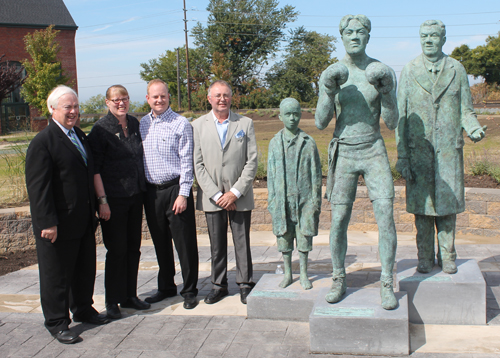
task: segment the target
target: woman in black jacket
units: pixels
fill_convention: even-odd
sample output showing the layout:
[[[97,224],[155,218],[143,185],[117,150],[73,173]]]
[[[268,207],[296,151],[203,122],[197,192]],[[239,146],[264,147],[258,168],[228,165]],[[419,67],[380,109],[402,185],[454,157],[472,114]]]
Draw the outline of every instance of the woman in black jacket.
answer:
[[[107,250],[105,266],[105,293],[107,314],[108,318],[117,319],[122,316],[118,304],[123,308],[133,308],[139,310],[148,309],[151,305],[137,298],[137,280],[140,255],[143,202],[143,193],[145,189],[145,180],[143,162],[143,152],[138,120],[134,117],[127,114],[129,107],[129,98],[128,91],[122,85],[113,85],[106,91],[106,104],[109,109],[108,114],[97,121],[88,137],[95,163],[94,185],[97,197],[99,217],[100,218],[104,244]]]

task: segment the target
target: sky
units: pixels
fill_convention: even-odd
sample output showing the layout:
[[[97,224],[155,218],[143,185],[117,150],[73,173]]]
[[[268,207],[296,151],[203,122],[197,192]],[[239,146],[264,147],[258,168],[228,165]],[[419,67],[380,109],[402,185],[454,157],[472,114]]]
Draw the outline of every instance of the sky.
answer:
[[[85,101],[92,96],[105,93],[108,87],[115,84],[123,84],[128,90],[132,101],[145,101],[146,84],[140,77],[141,64],[185,44],[183,0],[63,0],[77,25],[76,46],[78,81],[80,101]],[[418,32],[420,24],[426,20],[435,19],[443,21],[447,31],[447,41],[442,51],[449,55],[455,47],[465,44],[472,48],[484,44],[488,35],[496,36],[500,30],[500,0],[455,0],[381,1],[367,0],[349,1],[327,0],[284,0],[279,2],[279,7],[292,4],[299,13],[296,21],[288,25],[289,30],[303,25],[307,30],[335,36],[337,40],[335,55],[340,60],[345,54],[338,30],[339,21],[346,14],[363,14],[368,16],[372,23],[371,37],[366,51],[369,56],[377,59],[393,68],[398,76],[405,64],[421,53]],[[205,26],[209,14],[206,10],[210,0],[186,0],[188,34],[198,21]],[[188,35],[188,47],[193,47],[193,39]]]

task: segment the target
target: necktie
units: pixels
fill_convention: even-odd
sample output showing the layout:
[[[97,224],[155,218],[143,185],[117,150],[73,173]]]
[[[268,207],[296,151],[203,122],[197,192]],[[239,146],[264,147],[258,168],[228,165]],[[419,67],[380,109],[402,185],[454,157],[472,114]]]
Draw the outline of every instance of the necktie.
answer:
[[[432,67],[431,72],[434,80],[436,80],[438,75],[439,70],[439,66],[435,64],[432,64]]]
[[[83,159],[86,165],[87,165],[87,158],[86,154],[84,150],[78,141],[76,137],[76,134],[72,128],[68,133],[68,135],[70,139],[82,156]]]

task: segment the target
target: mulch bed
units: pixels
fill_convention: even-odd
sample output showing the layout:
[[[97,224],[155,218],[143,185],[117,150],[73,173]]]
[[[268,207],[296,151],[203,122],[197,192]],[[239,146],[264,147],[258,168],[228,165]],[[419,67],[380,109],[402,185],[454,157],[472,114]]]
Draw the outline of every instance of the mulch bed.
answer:
[[[19,270],[25,267],[30,266],[37,263],[37,258],[36,249],[30,249],[25,251],[11,252],[7,252],[0,255],[0,276]]]

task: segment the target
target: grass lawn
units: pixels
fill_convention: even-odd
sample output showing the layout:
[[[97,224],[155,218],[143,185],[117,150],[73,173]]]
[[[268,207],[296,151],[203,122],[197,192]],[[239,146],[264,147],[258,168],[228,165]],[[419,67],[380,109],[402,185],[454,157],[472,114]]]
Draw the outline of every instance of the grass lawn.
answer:
[[[0,136],[0,206],[9,203],[17,203],[27,200],[24,182],[23,157],[19,150],[26,150],[28,142],[37,134],[30,132]],[[465,170],[469,174],[471,165],[485,159],[500,168],[500,115],[478,115],[481,125],[487,125],[486,137],[478,143],[474,143],[466,137],[464,150]],[[252,110],[240,113],[253,118],[259,153],[259,174],[263,176],[267,168],[267,152],[270,139],[284,126],[277,116],[278,110]],[[327,149],[334,130],[334,121],[324,130],[317,129],[314,122],[314,113],[310,109],[302,113],[300,128],[315,139],[320,155],[323,166],[323,171],[326,175],[327,165]],[[388,130],[385,124],[381,123],[381,132],[385,142],[391,164],[394,165],[397,159],[397,151],[394,131]],[[88,134],[94,123],[82,122],[81,129]]]
[[[500,166],[500,115],[491,115],[493,116],[480,115],[478,118],[482,126],[487,125],[486,137],[481,141],[477,143],[473,143],[467,136],[465,140],[464,152],[466,171],[470,162],[486,157],[492,162]],[[334,119],[327,128],[323,130],[317,129],[314,122],[314,114],[303,111],[302,118],[299,127],[315,139],[323,165],[326,165],[328,145],[332,137],[335,126],[334,125]],[[259,149],[259,153],[263,159],[267,160],[267,151],[270,139],[280,130],[284,127],[278,117],[270,118],[260,117],[251,113],[250,117],[254,118],[254,125]],[[388,130],[384,123],[381,123],[381,132],[385,142],[390,162],[393,166],[397,159],[397,152],[395,136],[395,132]]]

